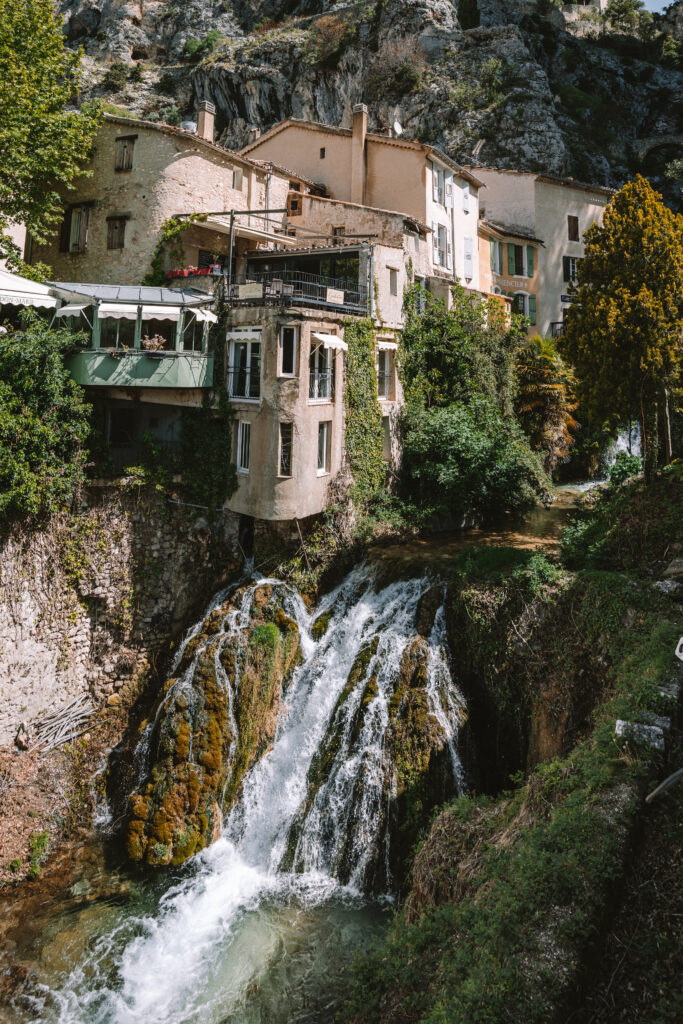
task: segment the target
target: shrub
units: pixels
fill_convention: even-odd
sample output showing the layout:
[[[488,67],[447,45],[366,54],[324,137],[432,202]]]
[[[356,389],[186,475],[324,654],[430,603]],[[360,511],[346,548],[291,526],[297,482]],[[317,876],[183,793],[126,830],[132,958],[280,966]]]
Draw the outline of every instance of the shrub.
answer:
[[[517,513],[527,510],[547,494],[547,480],[538,457],[532,453],[518,423],[504,418],[493,403],[484,398],[475,398],[469,406],[456,402],[445,408],[410,412],[405,416],[403,482],[408,494],[435,513],[456,517],[473,516],[492,521],[507,512]]]
[[[160,77],[156,87],[157,92],[168,95],[174,95],[176,90],[176,79],[172,72],[164,72]]]
[[[67,506],[83,480],[85,456],[84,445],[89,433],[89,406],[85,404],[83,391],[73,380],[65,367],[63,357],[81,338],[67,330],[51,330],[35,312],[27,311],[22,316],[22,329],[0,337],[0,515],[31,515],[53,511]]]
[[[329,14],[319,18],[311,28],[311,45],[315,62],[332,66],[337,63],[345,46],[350,38],[350,28],[351,22],[336,14]]]
[[[609,479],[612,485],[617,486],[621,484],[627,479],[639,473],[642,467],[642,462],[641,457],[622,451],[617,453],[614,464],[609,468],[608,473]]]
[[[216,30],[211,30],[204,39],[200,41],[195,37],[188,37],[185,42],[184,47],[184,53],[186,57],[197,63],[213,52],[221,38],[220,32]]]
[[[365,91],[369,100],[379,100],[389,94],[399,97],[415,92],[422,84],[426,68],[426,62],[422,50],[409,40],[405,39],[386,44],[378,54],[365,79]]]
[[[110,66],[105,75],[102,84],[107,91],[116,92],[121,92],[125,88],[128,78],[128,69],[127,65],[121,62],[113,62]]]

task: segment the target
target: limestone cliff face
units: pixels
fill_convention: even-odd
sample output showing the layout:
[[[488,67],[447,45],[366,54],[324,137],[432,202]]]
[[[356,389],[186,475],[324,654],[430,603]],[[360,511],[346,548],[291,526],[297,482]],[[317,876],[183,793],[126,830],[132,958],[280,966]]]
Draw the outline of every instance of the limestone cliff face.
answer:
[[[407,136],[438,144],[457,159],[565,175],[616,185],[642,170],[674,200],[679,197],[663,175],[664,164],[680,154],[683,78],[679,68],[657,56],[657,48],[625,36],[588,38],[554,6],[542,15],[533,0],[480,0],[459,20],[463,6],[448,0],[366,0],[334,5],[325,0],[187,0],[185,4],[115,0],[61,0],[69,42],[85,45],[88,95],[101,95],[139,115],[168,118],[191,115],[201,98],[216,102],[221,140],[233,148],[245,144],[249,128],[265,129],[289,115],[348,125],[353,105],[362,100],[369,104],[371,127],[382,130],[399,120]],[[110,60],[130,64],[129,82],[102,80]],[[656,26],[674,38],[680,35],[679,3]],[[187,38],[204,45],[188,55]]]

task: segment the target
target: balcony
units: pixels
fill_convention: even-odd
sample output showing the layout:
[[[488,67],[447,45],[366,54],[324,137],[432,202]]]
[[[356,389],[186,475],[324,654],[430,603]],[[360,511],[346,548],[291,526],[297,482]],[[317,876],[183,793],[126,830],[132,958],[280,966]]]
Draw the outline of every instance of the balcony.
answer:
[[[229,367],[228,374],[228,393],[231,398],[245,400],[258,400],[260,397],[260,369],[251,370]]]
[[[551,337],[555,338],[560,337],[564,334],[565,330],[565,324],[562,320],[562,322],[550,322],[550,331]]]
[[[138,349],[86,349],[67,358],[67,368],[76,382],[84,386],[175,388],[207,388],[213,385],[213,356],[198,352],[160,351],[150,352]]]
[[[347,279],[330,278],[300,271],[270,271],[266,272],[250,269],[247,275],[230,286],[230,301],[234,304],[256,304],[264,302],[277,302],[287,305],[317,306],[332,309],[339,309],[358,314],[367,312],[367,289]]]
[[[334,370],[328,370],[326,371],[310,371],[309,384],[309,399],[316,401],[330,401],[334,399]]]

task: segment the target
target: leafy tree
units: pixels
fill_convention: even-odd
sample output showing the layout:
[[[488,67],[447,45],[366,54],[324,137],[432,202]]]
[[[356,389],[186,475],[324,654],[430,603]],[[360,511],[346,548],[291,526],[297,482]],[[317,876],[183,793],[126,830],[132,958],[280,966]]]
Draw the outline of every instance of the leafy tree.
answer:
[[[577,407],[574,392],[576,381],[573,371],[566,365],[557,351],[553,339],[535,335],[518,349],[516,363],[518,387],[515,403],[515,413],[522,428],[529,439],[532,449],[544,453],[544,465],[546,472],[551,472],[560,460],[567,456],[573,443],[572,431],[576,429],[577,423],[572,414]]]
[[[405,301],[405,325],[402,333],[399,354],[401,377],[407,402],[414,407],[444,406],[456,401],[467,402],[475,395],[484,395],[497,404],[505,416],[511,414],[515,390],[514,352],[524,336],[525,320],[514,315],[510,324],[501,305],[496,299],[484,300],[460,286],[453,286],[453,307],[448,310],[444,302],[415,284],[407,291]]]
[[[659,417],[663,421],[667,462],[671,457],[668,401],[670,389],[677,384],[683,362],[681,326],[683,315],[683,216],[672,213],[644,177],[638,176],[613,197],[605,211],[603,225],[593,224],[585,234],[585,256],[578,268],[578,287],[568,317],[560,349],[576,369],[579,379],[579,398],[594,421],[626,422],[634,417],[640,419],[646,481],[651,481],[659,461]]]
[[[66,111],[65,107],[72,100],[79,81],[80,54],[70,54],[65,49],[60,22],[55,14],[53,0],[0,0],[0,153],[0,234],[9,221],[24,222],[36,240],[43,242],[61,220],[62,206],[59,190],[69,188],[89,154],[100,114],[92,107],[86,112]]]
[[[26,311],[22,329],[0,336],[0,515],[30,515],[53,511],[67,505],[83,478],[85,456],[84,445],[89,433],[89,406],[83,401],[83,391],[72,379],[65,367],[63,357],[79,338],[67,330],[52,331],[36,313]]]
[[[638,24],[639,14],[645,6],[643,0],[610,0],[605,13],[605,19],[614,30],[621,31],[628,33],[632,33]]]
[[[539,458],[531,451],[519,425],[513,420],[505,419],[495,405],[484,397],[477,397],[468,405],[457,401],[446,408],[414,409],[407,414],[403,454],[403,477],[405,491],[416,503],[433,512],[457,517],[472,515],[489,520],[498,518],[503,512],[523,512],[545,496],[547,482]]]

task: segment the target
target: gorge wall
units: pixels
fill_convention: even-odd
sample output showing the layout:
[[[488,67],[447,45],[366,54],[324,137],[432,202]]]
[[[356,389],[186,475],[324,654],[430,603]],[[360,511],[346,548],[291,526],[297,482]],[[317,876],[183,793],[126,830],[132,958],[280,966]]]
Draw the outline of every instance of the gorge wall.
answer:
[[[171,504],[156,489],[122,484],[90,487],[79,513],[55,517],[33,532],[16,527],[3,541],[0,559],[0,746],[12,743],[20,723],[32,721],[81,694],[89,693],[95,705],[118,702],[121,688],[153,667],[157,659],[168,653],[170,643],[198,613],[218,586],[238,572],[237,518],[226,512],[211,522],[195,508]]]

